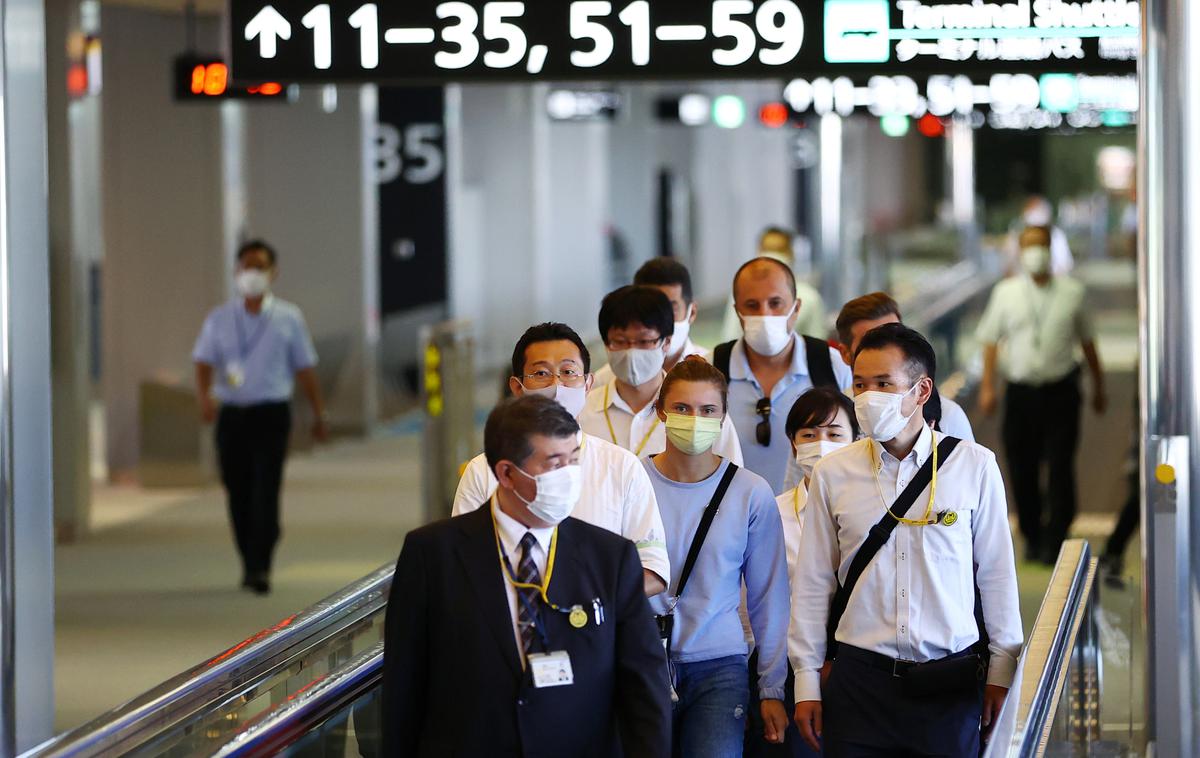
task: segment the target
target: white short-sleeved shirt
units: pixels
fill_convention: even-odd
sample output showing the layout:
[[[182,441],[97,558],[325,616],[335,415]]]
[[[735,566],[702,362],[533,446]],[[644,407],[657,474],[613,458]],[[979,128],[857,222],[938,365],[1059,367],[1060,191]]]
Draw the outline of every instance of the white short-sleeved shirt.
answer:
[[[588,394],[583,411],[579,414],[578,421],[585,433],[614,443],[632,452],[641,459],[662,453],[666,448],[666,427],[660,420],[652,402],[635,414],[620,396],[613,380],[607,384],[595,386]],[[721,432],[712,449],[714,453],[738,465],[743,466],[743,454],[737,431],[731,418],[727,416],[723,422]]]
[[[793,577],[795,573],[800,541],[802,536],[804,515],[808,498],[806,486],[803,482],[777,496],[776,500],[783,527],[785,547],[787,557],[789,577]]]
[[[635,543],[643,566],[667,582],[670,577],[670,568],[662,519],[650,480],[638,459],[627,451],[603,440],[585,434],[580,454],[580,463],[583,482],[581,498],[571,514],[575,518],[625,537]],[[481,453],[468,463],[460,480],[453,504],[452,515],[456,516],[473,511],[486,504],[499,485]]]
[[[1085,289],[1082,283],[1070,277],[1055,276],[1044,286],[1038,286],[1027,274],[1004,279],[995,286],[977,331],[979,341],[986,344],[1000,344],[1003,349],[1002,371],[1009,381],[1037,385],[1059,381],[1076,368],[1080,343],[1094,338],[1093,324],[1084,306]]]
[[[706,360],[710,360],[710,351],[697,345],[689,338],[686,342],[680,354],[679,360],[681,361],[692,355],[698,355]],[[599,387],[611,382],[616,378],[609,364],[606,364],[594,373],[594,386]]]

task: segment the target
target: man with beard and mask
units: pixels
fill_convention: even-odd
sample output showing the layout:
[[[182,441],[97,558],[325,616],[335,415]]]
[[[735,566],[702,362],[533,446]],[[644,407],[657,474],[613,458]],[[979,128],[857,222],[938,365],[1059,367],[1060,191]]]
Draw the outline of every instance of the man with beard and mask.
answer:
[[[691,328],[698,316],[698,309],[694,301],[690,273],[687,268],[675,258],[659,257],[650,260],[641,266],[635,274],[633,283],[658,289],[666,295],[671,304],[674,318],[674,327],[664,364],[664,372],[668,372],[679,362],[693,355],[697,355],[708,361],[711,352],[691,341]],[[615,378],[611,367],[606,365],[595,372],[595,384],[602,386]]]
[[[571,516],[584,486],[579,427],[568,411],[549,398],[528,394],[502,402],[489,414],[484,433],[485,457],[499,487],[484,509],[415,529],[405,537],[388,598],[382,681],[383,755],[397,756],[487,755],[492,756],[664,756],[670,749],[670,693],[662,645],[643,590],[642,569],[632,542]]]
[[[713,365],[726,376],[729,383],[729,420],[735,424],[739,434],[746,467],[763,477],[777,495],[783,492],[792,455],[791,444],[785,430],[787,414],[798,397],[813,386],[832,386],[845,391],[850,385],[850,370],[836,350],[817,337],[797,335],[794,331],[799,306],[794,278],[790,267],[773,258],[759,257],[743,265],[736,273],[733,282],[733,293],[744,337],[717,346],[713,353]]]
[[[933,349],[920,333],[900,324],[886,324],[864,334],[854,357],[854,411],[866,439],[825,454],[812,470],[793,582],[789,653],[796,675],[796,723],[805,741],[828,756],[977,755],[1011,687],[1022,642],[1016,573],[1003,481],[993,453],[980,445],[939,434],[925,423],[921,409],[932,395],[936,366]],[[821,672],[828,659],[833,661],[824,683]]]
[[[277,276],[276,253],[266,242],[255,240],[243,244],[237,254],[236,286],[239,296],[209,313],[193,350],[198,402],[204,423],[216,422],[216,450],[237,546],[243,565],[242,587],[258,594],[268,594],[273,551],[279,537],[279,499],[291,425],[290,402],[297,381],[310,402],[314,418],[313,437],[322,442],[329,434],[316,372],[317,356],[300,308],[271,295],[270,286]]]
[[[606,346],[613,380],[592,387],[578,421],[586,433],[609,441],[632,452],[640,459],[655,455],[666,450],[667,431],[654,407],[664,376],[664,365],[674,331],[674,313],[668,297],[655,287],[631,285],[614,290],[603,299],[599,315],[599,329]],[[741,466],[743,455],[737,432],[731,423],[725,423],[713,447],[714,453]]]
[[[1082,400],[1077,346],[1087,363],[1092,382],[1094,411],[1103,414],[1107,405],[1103,373],[1096,348],[1091,318],[1085,307],[1085,285],[1070,277],[1053,275],[1050,263],[1050,232],[1044,227],[1029,227],[1020,235],[1022,275],[1002,280],[995,287],[976,334],[983,347],[983,373],[979,393],[980,410],[986,415],[994,414],[998,404],[995,382],[1000,343],[1006,347],[1002,370],[1007,382],[1002,433],[1027,559],[1052,564],[1076,514],[1075,457],[1078,445]],[[1043,465],[1049,470],[1044,493],[1041,480]],[[1042,500],[1050,499],[1048,519]]]
[[[599,437],[584,434],[581,441],[580,466],[584,484],[580,499],[573,512],[573,517],[625,537],[635,543],[643,566],[645,593],[652,596],[665,589],[670,570],[662,521],[650,479],[636,457],[630,452]],[[573,418],[579,416],[592,383],[589,352],[578,334],[566,324],[544,323],[529,328],[514,346],[509,387],[515,396],[540,395],[557,400]],[[482,453],[465,466],[454,500],[452,515],[468,513],[482,507],[497,490],[498,482]]]

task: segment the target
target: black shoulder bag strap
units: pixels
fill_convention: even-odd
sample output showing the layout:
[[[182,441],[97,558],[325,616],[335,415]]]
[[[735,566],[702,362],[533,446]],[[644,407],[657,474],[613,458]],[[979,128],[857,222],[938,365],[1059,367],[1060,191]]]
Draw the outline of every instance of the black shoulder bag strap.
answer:
[[[831,387],[839,390],[837,379],[833,367],[829,344],[825,341],[815,337],[803,335],[806,347],[806,358],[810,379],[814,387]]]
[[[677,598],[681,596],[695,564],[707,534],[728,488],[738,469],[737,465],[730,462],[712,497],[701,518],[687,555],[674,596]]]
[[[713,351],[713,366],[722,373],[728,383],[730,376],[730,368],[732,349],[736,341],[729,341],[716,346]]]
[[[884,515],[870,530],[866,539],[852,560],[847,572],[845,583],[839,587],[832,601],[827,626],[827,639],[826,660],[833,659],[837,645],[835,634],[853,589],[867,566],[886,542],[898,524],[898,519],[905,516],[920,494],[930,484],[933,474],[933,456],[931,456],[919,470],[915,477],[902,492]],[[937,446],[938,469],[943,465],[960,442],[958,438],[944,436]]]

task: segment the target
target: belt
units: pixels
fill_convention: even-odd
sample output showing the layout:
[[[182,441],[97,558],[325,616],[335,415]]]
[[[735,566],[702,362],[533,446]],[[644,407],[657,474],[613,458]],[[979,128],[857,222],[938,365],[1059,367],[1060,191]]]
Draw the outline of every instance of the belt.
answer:
[[[884,671],[895,677],[903,677],[910,669],[925,664],[912,661],[892,658],[888,656],[841,643],[839,643],[836,656],[838,658],[845,657]],[[974,652],[972,647],[937,660],[950,660],[967,656]],[[937,661],[927,661],[931,663]]]

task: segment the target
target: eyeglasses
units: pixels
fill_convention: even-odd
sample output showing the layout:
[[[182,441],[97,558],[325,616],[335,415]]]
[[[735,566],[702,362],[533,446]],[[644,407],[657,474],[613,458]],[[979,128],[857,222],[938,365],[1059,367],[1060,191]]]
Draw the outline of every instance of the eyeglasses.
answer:
[[[575,368],[567,368],[557,373],[546,370],[539,370],[532,373],[523,375],[519,378],[523,387],[532,390],[543,389],[557,383],[568,387],[575,388],[583,386],[586,381],[586,374]]]
[[[622,338],[610,341],[606,343],[608,348],[615,351],[619,351],[633,348],[645,350],[650,350],[660,346],[663,341],[662,337],[652,339],[627,340]]]
[[[756,405],[755,412],[761,417],[761,421],[756,425],[756,441],[763,446],[769,446],[771,437],[771,426],[770,422],[771,406],[771,401],[769,397],[764,397],[759,399]]]

